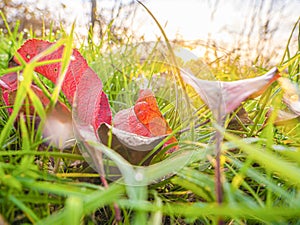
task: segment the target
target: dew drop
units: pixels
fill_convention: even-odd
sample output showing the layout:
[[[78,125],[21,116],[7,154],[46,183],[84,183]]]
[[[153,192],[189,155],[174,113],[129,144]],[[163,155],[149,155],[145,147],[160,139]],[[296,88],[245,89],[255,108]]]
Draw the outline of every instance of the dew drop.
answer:
[[[144,177],[142,173],[138,172],[135,174],[135,177],[136,181],[142,181]]]
[[[19,75],[18,79],[20,82],[24,80],[24,79],[23,75]]]

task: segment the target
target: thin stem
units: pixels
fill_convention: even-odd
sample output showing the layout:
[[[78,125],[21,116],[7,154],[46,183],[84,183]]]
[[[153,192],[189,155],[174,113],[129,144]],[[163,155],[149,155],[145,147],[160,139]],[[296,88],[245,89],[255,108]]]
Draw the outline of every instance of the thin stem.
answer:
[[[221,175],[221,164],[220,160],[221,156],[221,136],[220,131],[217,131],[216,134],[216,161],[215,170],[216,188],[216,199],[218,204],[221,204],[223,200],[222,186]]]
[[[221,154],[221,144],[223,140],[223,131],[222,127],[224,126],[223,119],[225,115],[223,111],[222,105],[220,102],[219,107],[217,113],[215,116],[217,124],[216,125],[216,144],[215,151],[216,155],[215,170],[215,184],[216,200],[218,205],[221,205],[223,201],[223,194],[222,175]],[[218,217],[218,222],[216,222],[220,225],[224,224],[222,217]],[[222,101],[222,97],[220,100]]]
[[[119,206],[115,203],[113,203],[113,207],[115,212],[115,219],[118,224],[121,220],[121,214]],[[106,190],[107,189],[108,189],[109,186],[107,181],[104,175],[100,175],[100,179],[102,183]]]
[[[223,138],[220,130],[218,128],[216,131],[216,157],[215,172],[216,196],[216,198],[218,205],[221,205],[223,201],[223,197],[222,178],[222,174],[221,155],[221,143]],[[224,223],[224,222],[220,217],[218,220],[218,224],[221,225],[225,224]]]
[[[209,123],[210,121],[210,119],[208,119],[203,122],[195,125],[194,128],[195,129],[196,129]],[[192,128],[188,127],[186,128],[185,128],[179,131],[178,133],[179,135],[190,130]]]

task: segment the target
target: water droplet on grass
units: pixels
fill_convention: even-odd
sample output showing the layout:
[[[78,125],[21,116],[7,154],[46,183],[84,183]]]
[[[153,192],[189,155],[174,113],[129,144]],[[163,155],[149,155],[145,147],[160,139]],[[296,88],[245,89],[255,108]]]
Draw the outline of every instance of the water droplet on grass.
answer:
[[[24,80],[24,79],[23,75],[19,75],[18,79],[20,82]]]
[[[138,172],[135,174],[135,177],[136,181],[142,181],[144,177],[142,173]]]

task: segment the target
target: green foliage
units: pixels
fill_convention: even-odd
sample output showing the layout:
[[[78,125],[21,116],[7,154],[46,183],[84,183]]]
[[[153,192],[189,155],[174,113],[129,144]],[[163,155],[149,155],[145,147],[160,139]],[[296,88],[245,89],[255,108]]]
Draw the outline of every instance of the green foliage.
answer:
[[[223,166],[222,181],[224,199],[222,205],[217,205],[215,193],[214,154],[214,146],[210,145],[214,132],[212,123],[207,123],[203,126],[195,126],[187,133],[179,134],[181,153],[146,168],[145,172],[147,185],[129,186],[122,180],[112,181],[107,189],[102,187],[97,176],[84,162],[76,147],[63,151],[47,145],[40,135],[41,128],[36,129],[32,121],[19,117],[18,113],[24,102],[30,99],[36,109],[36,115],[43,119],[46,113],[38,98],[29,88],[33,80],[41,87],[54,87],[49,89],[53,102],[64,99],[63,95],[58,96],[61,86],[55,86],[43,78],[36,78],[33,71],[39,62],[33,61],[18,67],[8,68],[9,62],[23,41],[22,35],[16,32],[17,28],[6,35],[0,32],[0,61],[1,75],[13,71],[23,71],[24,80],[18,90],[13,113],[9,116],[5,106],[1,104],[0,115],[0,214],[11,224],[31,223],[40,224],[115,224],[115,203],[121,209],[124,224],[161,224],[217,224],[221,217],[227,224],[297,224],[299,220],[300,200],[300,184],[298,176],[300,172],[299,130],[299,120],[294,125],[294,132],[272,124],[276,115],[266,116],[270,108],[283,108],[280,89],[275,82],[261,97],[245,101],[242,106],[251,122],[244,122],[237,110],[226,119],[225,139],[222,145],[222,154],[221,161]],[[106,47],[112,43],[89,44],[79,43],[81,52],[104,83],[104,91],[108,94],[113,113],[133,105],[139,89],[144,85],[152,87],[157,95],[159,106],[174,130],[189,128],[189,120],[176,120],[178,114],[182,113],[184,106],[177,103],[186,97],[180,94],[174,97],[177,90],[169,81],[169,86],[159,87],[161,77],[173,72],[169,64],[175,59],[163,61],[161,57],[154,54],[161,49],[159,41],[149,48],[146,59],[139,61],[144,55],[139,46],[130,43],[130,39],[120,48]],[[236,60],[225,60],[216,67],[212,63],[210,68],[216,78],[233,80],[238,78],[228,76],[233,71],[245,71],[241,76],[248,77],[255,72],[260,73],[264,68],[252,69],[246,66],[241,70]],[[282,62],[278,64],[282,75],[299,82],[299,48],[295,55],[290,54],[291,50],[288,43]],[[51,41],[60,39],[50,52],[62,45],[67,46],[63,60],[63,65],[67,65],[70,58],[70,50],[73,44],[73,34],[68,35],[63,29],[56,35],[44,35],[42,39]],[[195,113],[189,115],[197,124],[212,116],[205,107],[199,109],[196,103],[191,106]],[[236,117],[241,126],[229,128],[232,119]],[[187,160],[180,161],[178,155],[186,153]],[[298,20],[293,31],[297,32],[300,28]],[[198,64],[194,62],[186,66],[192,67]],[[163,179],[158,179],[164,174],[169,174]],[[171,173],[183,166],[176,174]],[[80,161],[79,166],[73,166]],[[169,42],[167,48],[171,46]]]

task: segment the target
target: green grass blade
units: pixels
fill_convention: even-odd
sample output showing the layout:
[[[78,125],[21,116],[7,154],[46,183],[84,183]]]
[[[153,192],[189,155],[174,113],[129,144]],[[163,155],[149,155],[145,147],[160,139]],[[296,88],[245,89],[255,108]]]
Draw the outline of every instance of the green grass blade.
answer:
[[[9,194],[8,199],[11,201],[19,208],[21,209],[32,223],[35,223],[40,220],[34,212],[21,201],[17,199],[17,198],[12,195],[10,195]]]
[[[263,167],[267,169],[276,173],[276,174],[284,179],[286,179],[288,183],[295,185],[300,186],[300,181],[298,177],[298,174],[300,174],[300,169],[294,164],[286,161],[272,153],[261,148],[261,147],[254,145],[249,145],[244,142],[240,139],[228,133],[225,133],[225,138],[231,141],[235,144],[242,150],[246,153],[249,155],[247,156],[258,162]]]
[[[69,197],[66,201],[64,212],[65,216],[64,220],[64,224],[66,225],[70,224],[75,225],[80,225],[82,224],[83,210],[83,202],[81,198],[77,197]]]

